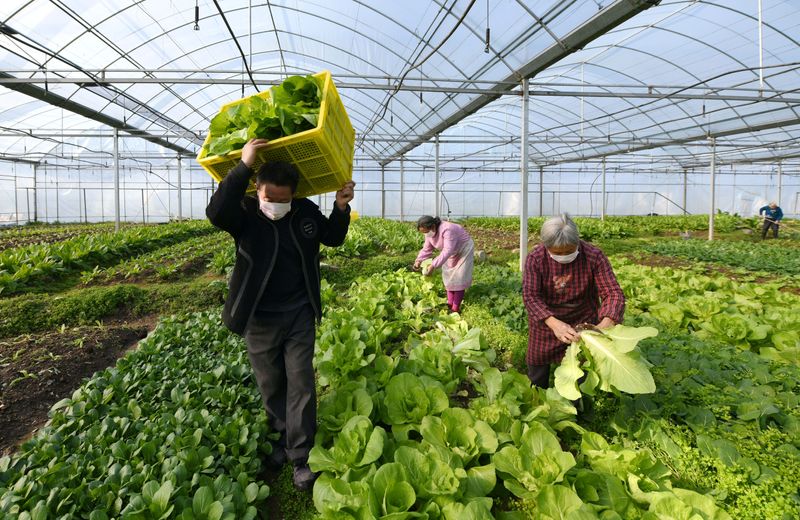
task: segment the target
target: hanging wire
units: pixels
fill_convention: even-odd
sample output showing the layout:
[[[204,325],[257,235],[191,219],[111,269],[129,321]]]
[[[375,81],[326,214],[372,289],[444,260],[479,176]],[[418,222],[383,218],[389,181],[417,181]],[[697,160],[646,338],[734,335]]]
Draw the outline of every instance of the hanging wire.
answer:
[[[195,11],[195,19],[193,28],[195,31],[199,31],[199,0],[196,0]]]
[[[490,50],[490,35],[489,12],[489,0],[486,0],[486,24],[485,43],[485,47],[484,52],[489,54]]]
[[[441,47],[448,41],[464,21],[476,0],[471,0],[460,17],[452,28],[439,44],[434,47],[426,56],[405,70],[397,82],[394,89],[388,93],[388,98],[380,110],[380,115],[371,121],[369,125],[362,134],[362,136],[366,135],[371,132],[377,122],[384,118],[388,110],[389,102],[399,91],[402,86],[405,79],[410,72],[420,67],[429,59],[438,52]]]
[[[229,32],[231,38],[239,51],[241,57],[245,68],[253,86],[257,92],[260,92],[251,72],[250,68],[247,64],[246,56],[238,41],[218,1],[219,0],[213,0],[222,19]]]

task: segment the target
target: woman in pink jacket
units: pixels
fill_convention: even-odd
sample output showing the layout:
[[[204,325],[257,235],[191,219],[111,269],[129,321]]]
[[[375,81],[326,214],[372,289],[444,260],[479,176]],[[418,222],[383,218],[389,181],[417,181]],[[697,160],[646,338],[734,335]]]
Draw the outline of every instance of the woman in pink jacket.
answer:
[[[433,259],[429,268],[423,271],[423,275],[430,276],[436,268],[442,267],[442,277],[447,292],[448,304],[453,312],[459,312],[465,291],[472,283],[472,275],[474,263],[474,242],[466,230],[460,225],[450,222],[443,222],[438,217],[424,216],[417,221],[417,229],[425,235],[425,242],[414,263],[414,270],[419,269],[422,262],[433,255],[435,249],[441,250],[440,254]]]

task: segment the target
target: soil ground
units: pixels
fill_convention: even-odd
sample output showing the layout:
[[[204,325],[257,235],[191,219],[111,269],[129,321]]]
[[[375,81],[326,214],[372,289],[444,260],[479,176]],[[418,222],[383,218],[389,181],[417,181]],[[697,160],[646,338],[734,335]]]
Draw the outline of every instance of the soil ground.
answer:
[[[0,455],[9,454],[47,422],[49,409],[60,400],[71,395],[84,379],[98,371],[114,365],[116,361],[148,334],[155,326],[158,317],[153,316],[137,320],[111,322],[101,325],[70,328],[60,331],[28,335],[0,340]]]

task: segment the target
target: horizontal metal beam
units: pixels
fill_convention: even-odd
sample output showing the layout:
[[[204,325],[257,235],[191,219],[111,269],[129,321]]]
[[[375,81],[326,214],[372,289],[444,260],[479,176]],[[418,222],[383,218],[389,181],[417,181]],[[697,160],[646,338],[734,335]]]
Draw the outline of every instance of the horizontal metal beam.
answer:
[[[603,9],[559,41],[553,44],[512,74],[498,81],[497,90],[512,90],[511,83],[518,83],[524,78],[530,78],[574,52],[581,49],[595,39],[611,30],[637,14],[659,3],[661,0],[618,0]],[[386,158],[379,162],[384,165],[389,163],[459,122],[469,115],[499,98],[498,94],[482,94],[474,99],[418,137],[413,139]]]
[[[45,76],[49,74],[67,74],[73,77],[86,77],[82,82],[91,83],[97,81],[94,76],[77,76],[86,73],[99,76],[109,81],[114,81],[114,74],[141,74],[137,77],[148,77],[159,74],[197,74],[205,76],[223,75],[227,79],[234,79],[235,84],[249,83],[249,78],[243,75],[243,70],[224,69],[61,69],[5,69],[5,72],[12,74],[29,74],[28,79],[32,79],[39,75]],[[530,89],[558,87],[568,87],[572,88],[591,87],[603,89],[643,89],[649,92],[680,91],[698,90],[704,92],[733,91],[772,94],[778,94],[785,91],[767,88],[726,86],[653,84],[627,83],[580,83],[573,81],[545,82],[529,81]],[[404,81],[420,84],[431,83],[439,84],[444,83],[500,85],[501,81],[462,78],[406,77]],[[337,80],[345,78],[350,79],[376,81],[390,86],[400,81],[400,76],[353,74],[334,72],[334,76]],[[264,84],[276,84],[289,75],[307,75],[306,71],[254,71],[253,76],[273,76],[280,79],[264,82]],[[512,88],[519,86],[519,80],[505,83]]]
[[[548,84],[544,84],[537,88],[529,89],[529,96],[544,97],[612,98],[621,99],[709,100],[800,104],[800,97],[786,97],[782,94],[795,93],[796,89],[764,96],[756,91],[750,95],[719,93],[704,93],[694,94],[683,92],[669,92],[638,86],[644,90],[640,92],[632,91],[627,92],[617,91],[583,90],[560,90]],[[401,91],[436,93],[454,93],[505,96],[521,96],[520,90],[509,90],[419,85],[405,83],[399,86],[386,84],[337,82],[337,89]],[[174,77],[144,78],[140,77],[121,77],[104,79],[103,84],[142,84],[241,85],[242,79],[200,77],[196,78]],[[25,84],[74,84],[83,86],[93,81],[83,78],[21,78],[17,77],[7,78],[0,77],[0,85]],[[257,82],[257,86],[266,87],[279,82]],[[601,88],[593,85],[587,85],[586,88]],[[627,86],[632,89],[637,87]]]
[[[582,162],[588,160],[617,155],[622,155],[644,151],[667,146],[680,146],[698,141],[706,141],[710,138],[720,138],[747,133],[751,133],[778,128],[793,126],[800,124],[800,117],[796,117],[753,126],[744,126],[728,130],[716,132],[705,132],[682,138],[677,138],[667,142],[662,142],[642,144],[636,144],[625,149],[593,153],[586,155],[580,155],[562,158],[557,160],[550,161],[546,161],[546,165],[553,165],[574,162]],[[760,146],[769,147],[769,143],[764,143]],[[776,159],[781,157],[776,154]],[[787,146],[784,142],[783,146]]]
[[[51,105],[60,107],[72,112],[109,126],[138,136],[157,145],[185,154],[194,155],[194,152],[168,140],[153,136],[144,131],[126,123],[59,95],[31,84],[22,84],[12,83],[4,86],[8,88],[45,102]],[[0,78],[4,79],[10,77],[7,73],[0,71]]]
[[[648,138],[643,142],[635,138],[613,139],[609,140],[606,136],[585,137],[567,135],[563,136],[538,136],[532,133],[529,139],[530,144],[569,145],[609,145],[629,147],[639,145],[671,146],[675,144],[675,140],[670,138]],[[108,132],[93,130],[82,131],[78,130],[69,130],[61,131],[54,129],[20,129],[18,130],[0,130],[0,137],[28,137],[38,139],[54,139],[113,138],[113,132]],[[519,137],[486,137],[464,138],[460,136],[447,137],[441,136],[440,144],[472,144],[476,145],[495,144],[505,144],[510,145],[519,143]],[[781,148],[786,147],[785,143],[772,144],[754,141],[724,141],[716,143],[718,148],[771,147]],[[376,142],[397,142],[402,136],[382,135],[384,136],[366,138],[365,141]],[[696,147],[706,147],[707,143],[698,142],[694,143],[680,143],[681,146]],[[171,134],[149,134],[155,137],[175,137]],[[133,134],[118,137],[142,139],[141,136]]]

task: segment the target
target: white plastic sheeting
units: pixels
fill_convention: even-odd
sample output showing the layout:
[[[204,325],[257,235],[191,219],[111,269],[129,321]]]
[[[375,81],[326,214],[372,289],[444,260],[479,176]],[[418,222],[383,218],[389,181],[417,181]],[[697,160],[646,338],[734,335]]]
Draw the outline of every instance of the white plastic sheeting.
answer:
[[[520,95],[504,95],[469,116],[462,109],[489,89],[510,90],[515,84],[498,84],[531,63],[605,11],[636,0],[528,2],[523,0],[366,2],[362,0],[227,0],[220,2],[234,37],[212,1],[200,0],[198,30],[194,30],[194,2],[10,0],[0,4],[0,86],[0,125],[0,220],[15,221],[32,199],[32,179],[16,161],[35,162],[49,179],[37,187],[37,217],[66,220],[114,215],[109,199],[112,142],[110,127],[71,110],[78,106],[149,133],[173,150],[120,132],[123,178],[123,219],[164,219],[176,214],[177,192],[157,177],[174,171],[176,148],[183,148],[187,165],[219,105],[256,92],[245,69],[246,63],[261,89],[289,74],[331,70],[357,133],[355,178],[362,192],[356,203],[364,214],[380,214],[380,165],[385,163],[388,193],[397,194],[398,153],[445,120],[457,123],[441,132],[441,207],[452,215],[513,214],[519,205]],[[682,171],[689,171],[689,212],[708,212],[708,136],[715,136],[719,177],[717,208],[738,213],[777,196],[775,173],[780,160],[785,165],[782,205],[787,213],[797,213],[797,158],[800,154],[800,65],[800,4],[787,0],[763,2],[763,46],[759,46],[758,2],[663,1],[657,4],[641,2],[642,11],[578,48],[561,48],[561,56],[530,79],[530,213],[539,213],[538,170],[546,169],[541,211],[600,215],[599,160],[609,157],[607,212],[611,214],[674,213],[683,205]],[[408,151],[404,214],[433,212],[433,139]],[[11,81],[22,81],[39,90],[38,98],[56,94],[77,105],[64,109],[14,90]],[[208,192],[202,172],[184,178],[184,188],[194,195]],[[202,217],[202,204],[183,196],[184,214]],[[399,197],[385,195],[387,216],[400,215]],[[488,53],[485,40],[486,27],[492,28]]]

